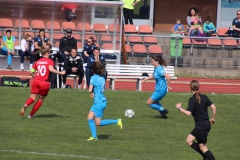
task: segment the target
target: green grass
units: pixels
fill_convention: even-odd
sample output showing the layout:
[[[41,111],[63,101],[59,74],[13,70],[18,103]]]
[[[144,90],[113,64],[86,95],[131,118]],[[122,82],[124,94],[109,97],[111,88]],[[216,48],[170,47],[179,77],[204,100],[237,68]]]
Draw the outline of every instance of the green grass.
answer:
[[[88,112],[92,104],[93,100],[89,98],[89,94],[87,91],[71,89],[62,90],[51,90],[48,96],[40,109],[35,115],[35,119],[27,119],[27,116],[31,110],[32,106],[28,108],[23,118],[19,116],[19,112],[29,95],[29,88],[16,88],[0,87],[0,144],[0,160],[51,160],[100,159],[113,160],[111,159],[134,160],[200,160],[201,156],[185,144],[185,138],[194,126],[193,118],[185,116],[178,111],[175,107],[176,102],[182,102],[182,106],[186,109],[188,98],[192,95],[185,93],[168,93],[161,103],[170,111],[168,119],[161,119],[157,118],[158,112],[151,109],[146,105],[146,101],[151,94],[150,92],[112,91],[106,91],[105,94],[108,100],[108,104],[105,113],[104,118],[123,118],[123,130],[121,131],[117,125],[113,125],[97,128],[99,141],[94,141],[88,142],[87,139],[91,134],[88,128],[87,117]],[[228,159],[233,160],[239,159],[240,130],[239,105],[239,95],[234,95],[214,94],[216,95],[208,95],[217,107],[217,113],[216,122],[213,126],[208,138],[208,146],[215,156],[217,160],[224,160]],[[135,117],[131,119],[124,117],[124,111],[128,108],[132,108],[135,112]]]

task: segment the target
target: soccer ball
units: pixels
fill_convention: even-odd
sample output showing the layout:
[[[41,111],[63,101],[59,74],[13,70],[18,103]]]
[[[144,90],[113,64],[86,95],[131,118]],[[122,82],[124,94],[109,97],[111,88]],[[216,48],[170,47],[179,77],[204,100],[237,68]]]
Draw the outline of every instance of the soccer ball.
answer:
[[[134,111],[131,109],[127,109],[125,112],[125,116],[128,118],[133,118],[134,116]]]

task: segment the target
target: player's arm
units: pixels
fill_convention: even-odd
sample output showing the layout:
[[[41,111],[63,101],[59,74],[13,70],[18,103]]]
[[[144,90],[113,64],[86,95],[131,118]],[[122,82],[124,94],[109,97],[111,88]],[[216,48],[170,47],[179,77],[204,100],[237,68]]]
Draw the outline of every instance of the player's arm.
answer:
[[[176,106],[177,109],[184,114],[188,116],[189,116],[193,113],[189,111],[184,109],[181,107],[181,103],[177,103]]]
[[[94,96],[93,89],[93,85],[90,85],[89,88],[90,98],[93,98]]]
[[[48,66],[50,67],[48,67],[50,72],[58,74],[63,75],[67,72],[64,70],[60,72],[54,69],[55,68],[51,65]]]
[[[212,117],[210,121],[211,124],[215,123],[216,111],[216,107],[213,103],[210,107],[212,110]]]
[[[171,81],[171,76],[167,73],[165,73],[164,76],[166,77],[167,81],[168,89],[173,89],[169,86]]]
[[[33,68],[31,68],[30,71],[30,75],[34,78],[35,78],[35,74],[36,70]]]
[[[150,77],[145,78],[142,82],[143,83],[146,81],[153,79],[154,79],[153,75],[148,76]]]

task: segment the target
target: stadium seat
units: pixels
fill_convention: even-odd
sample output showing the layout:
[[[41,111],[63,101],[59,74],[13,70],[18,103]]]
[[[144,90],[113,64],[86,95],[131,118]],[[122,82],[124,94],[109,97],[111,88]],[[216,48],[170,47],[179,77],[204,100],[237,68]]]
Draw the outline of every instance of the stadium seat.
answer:
[[[128,25],[124,25],[124,32],[128,34],[138,34],[138,32],[135,25],[134,25],[126,24]]]
[[[112,40],[112,36],[108,35],[101,35],[101,42],[110,42],[111,44]]]
[[[116,26],[116,32],[119,33],[120,31],[120,25],[116,25],[118,24],[114,25],[116,24],[110,24],[109,23],[108,28],[109,33],[113,33]]]
[[[24,32],[24,36],[25,34],[29,34],[33,39],[35,36],[36,35],[32,32]]]
[[[51,38],[50,33],[45,33],[45,35],[49,40]],[[35,34],[36,36],[37,31]]]
[[[132,35],[128,37],[128,39],[129,43],[134,44],[132,43],[136,44],[135,43],[141,44],[143,42],[141,36],[135,36],[137,35],[132,36]]]
[[[190,38],[183,38],[183,45],[192,45],[192,43]]]
[[[0,18],[0,27],[7,28],[8,27],[9,28],[13,28],[13,23],[11,19],[2,18],[1,20]]]
[[[225,33],[230,29],[226,28],[218,28],[217,31],[217,35],[220,37],[229,37],[229,35]]]
[[[70,22],[63,22],[62,25],[62,29],[65,30],[68,28],[70,28],[74,31],[78,30],[76,29],[76,25],[74,23]]]
[[[30,26],[28,21],[23,19],[21,21],[21,28],[24,29],[30,29]],[[15,23],[15,28],[19,28],[20,26],[20,20],[16,20]]]
[[[161,46],[157,45],[150,45],[148,48],[148,53],[151,54],[162,54],[162,50]]]
[[[158,42],[157,37],[145,37],[144,35],[143,39],[143,43],[148,44],[157,44]]]
[[[132,49],[130,45],[129,44],[125,44],[126,53],[127,52],[129,53],[132,52]]]
[[[146,54],[147,52],[146,47],[144,45],[140,44],[136,44],[134,45],[133,46],[133,52],[135,53]]]
[[[119,42],[120,40],[120,36],[116,36],[116,41]],[[125,35],[124,38],[125,43],[127,43],[127,37]]]
[[[53,35],[53,39],[58,40],[60,40],[63,36],[64,38],[64,34],[58,34],[54,33]]]
[[[93,31],[96,32],[107,32],[107,30],[105,24],[101,23],[97,23],[93,24]]]
[[[209,47],[221,47],[222,45],[221,39],[215,38],[214,39],[210,38],[209,37],[208,42]]]
[[[15,41],[15,46],[20,46],[20,42],[17,38]]]
[[[207,46],[207,42],[205,41],[198,41],[194,39],[193,38],[192,42],[194,45],[203,46]]]
[[[58,48],[59,48],[60,41],[57,41],[54,46]]]
[[[80,41],[81,39],[81,35],[79,34],[72,34],[72,37],[76,38],[75,39]]]
[[[53,24],[52,21],[48,21],[46,24],[46,28],[49,30],[51,30],[52,29],[52,25],[53,25],[53,30],[61,30],[61,28],[59,22],[54,21]]]
[[[113,50],[114,45],[111,43],[104,43],[101,48],[102,49],[109,50]],[[116,49],[119,49],[119,44],[116,44]]]
[[[91,25],[88,23],[84,23],[85,27],[84,25],[84,30],[86,32],[92,32]],[[77,28],[80,32],[81,31],[83,30],[83,23],[79,23],[77,24]]]
[[[43,21],[39,20],[33,20],[31,23],[31,28],[34,29],[45,29],[45,26]]]
[[[152,30],[151,26],[147,25],[140,25],[138,28],[139,35],[140,34],[152,34]]]
[[[78,49],[83,48],[82,43],[81,42],[77,42],[77,47]]]
[[[97,35],[89,34],[85,34],[84,37],[84,41],[88,40],[90,37],[93,37],[95,41],[97,41],[96,36]]]
[[[226,47],[231,47],[235,48],[239,46],[238,45],[237,42],[235,38],[225,38],[227,39],[223,39],[223,45]]]

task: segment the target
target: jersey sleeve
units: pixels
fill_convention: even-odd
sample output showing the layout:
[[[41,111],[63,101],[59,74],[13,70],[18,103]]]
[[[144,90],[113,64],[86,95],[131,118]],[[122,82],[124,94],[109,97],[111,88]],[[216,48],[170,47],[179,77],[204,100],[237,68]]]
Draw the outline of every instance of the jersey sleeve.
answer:
[[[30,70],[32,71],[30,72],[35,72],[37,69],[37,63],[34,63],[34,64]]]
[[[212,105],[213,104],[210,99],[206,96],[207,98],[207,105],[208,107]]]
[[[90,80],[90,85],[94,85],[94,76],[92,76]]]
[[[50,59],[48,60],[49,62],[49,67],[50,65],[54,67],[54,61]]]
[[[232,26],[236,25],[235,20],[236,19],[233,19],[232,24]]]
[[[192,113],[193,112],[195,107],[195,103],[192,98],[190,98],[188,104],[187,112],[188,111],[190,111]]]
[[[161,69],[159,68],[158,72],[160,76],[164,76],[165,72],[166,73],[164,69],[162,67]]]

